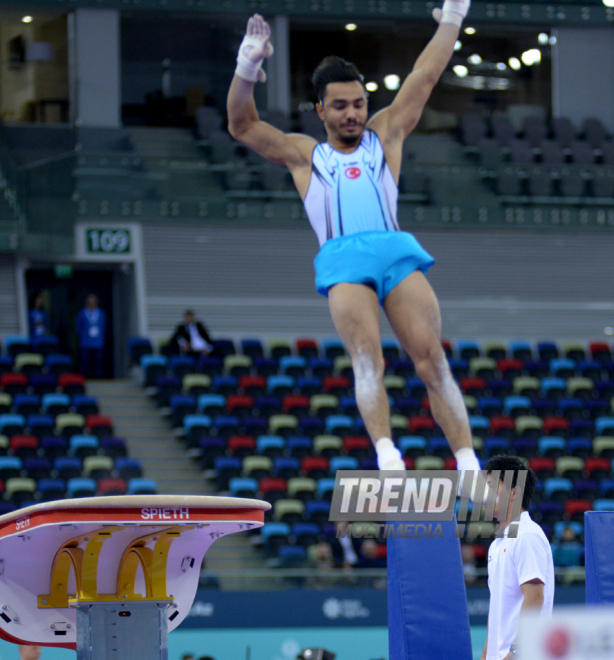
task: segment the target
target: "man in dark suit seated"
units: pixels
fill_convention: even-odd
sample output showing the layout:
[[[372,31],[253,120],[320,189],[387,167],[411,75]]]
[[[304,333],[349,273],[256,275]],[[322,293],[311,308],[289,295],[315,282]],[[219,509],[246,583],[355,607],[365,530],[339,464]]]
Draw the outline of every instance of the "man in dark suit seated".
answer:
[[[199,321],[196,320],[194,311],[189,309],[184,312],[184,320],[182,324],[178,325],[170,341],[169,347],[174,354],[182,354],[192,356],[196,358],[204,357],[210,354],[213,349],[213,341],[204,325]]]

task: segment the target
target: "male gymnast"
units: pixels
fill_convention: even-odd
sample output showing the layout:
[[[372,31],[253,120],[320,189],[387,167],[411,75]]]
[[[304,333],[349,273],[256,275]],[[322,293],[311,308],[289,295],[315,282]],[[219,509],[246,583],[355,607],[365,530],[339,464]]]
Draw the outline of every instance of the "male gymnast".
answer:
[[[273,53],[269,26],[258,13],[249,19],[246,35],[241,45],[227,101],[230,134],[270,161],[289,168],[321,247],[315,261],[317,291],[329,299],[332,320],[352,360],[357,404],[376,451],[380,470],[405,470],[405,464],[391,437],[389,401],[383,383],[385,365],[381,347],[379,309],[381,304],[399,341],[412,360],[418,376],[426,384],[433,417],[444,432],[461,471],[479,471],[479,465],[473,449],[467,411],[441,345],[441,317],[437,299],[424,274],[435,262],[411,234],[400,230],[397,220],[398,181],[401,167],[403,142],[416,126],[428,98],[450,60],[471,0],[445,0],[442,9],[434,9],[433,16],[440,25],[400,88],[392,104],[368,119],[368,103],[362,77],[354,65],[336,56],[325,58],[312,75],[319,102],[316,107],[327,133],[327,142],[319,144],[310,135],[286,134],[259,119],[253,95],[254,83],[267,81],[261,63]]]

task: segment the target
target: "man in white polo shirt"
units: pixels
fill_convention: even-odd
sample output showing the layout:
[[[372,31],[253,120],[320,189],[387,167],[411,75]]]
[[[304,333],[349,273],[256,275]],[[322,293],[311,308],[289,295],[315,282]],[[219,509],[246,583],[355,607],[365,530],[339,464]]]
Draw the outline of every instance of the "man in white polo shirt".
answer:
[[[498,496],[493,515],[505,527],[503,538],[495,538],[490,547],[488,557],[488,582],[490,593],[487,640],[482,655],[482,660],[511,660],[518,656],[530,658],[530,651],[518,648],[516,643],[521,613],[531,609],[541,609],[541,616],[549,617],[552,612],[554,592],[554,572],[551,546],[541,527],[532,520],[528,511],[537,481],[535,473],[526,467],[520,458],[510,456],[496,456],[488,461],[484,467],[490,487],[497,488]],[[507,511],[499,511],[505,471],[514,471]],[[508,537],[512,521],[514,500],[522,496],[522,504],[516,539]],[[519,470],[527,470],[525,487],[523,493],[516,486]],[[492,483],[492,471],[501,470],[499,483]]]

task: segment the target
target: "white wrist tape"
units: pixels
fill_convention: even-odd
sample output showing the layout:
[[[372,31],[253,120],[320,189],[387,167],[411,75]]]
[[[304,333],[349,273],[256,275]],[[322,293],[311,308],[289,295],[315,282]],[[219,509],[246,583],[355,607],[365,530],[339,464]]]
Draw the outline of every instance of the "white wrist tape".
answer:
[[[461,27],[463,21],[468,13],[470,5],[470,0],[445,0],[442,10],[441,22],[451,23],[459,27]]]
[[[260,39],[255,37],[246,35],[243,40],[239,49],[235,74],[245,80],[254,83],[258,81],[258,72],[261,68],[262,64],[264,60],[264,56],[259,60],[255,62],[248,58],[244,51],[249,52],[251,47],[260,48],[262,43]]]

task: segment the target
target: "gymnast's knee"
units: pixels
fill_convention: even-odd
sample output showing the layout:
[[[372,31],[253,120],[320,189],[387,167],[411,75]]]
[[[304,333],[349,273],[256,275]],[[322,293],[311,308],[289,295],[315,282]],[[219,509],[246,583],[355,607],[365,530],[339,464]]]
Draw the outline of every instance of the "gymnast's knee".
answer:
[[[382,382],[385,368],[385,364],[381,348],[369,346],[363,346],[354,350],[351,355],[354,377],[357,383],[364,380],[368,380],[372,382]]]
[[[418,356],[414,357],[414,363],[417,375],[429,389],[437,389],[451,374],[448,362],[442,347],[436,341],[423,348]]]

